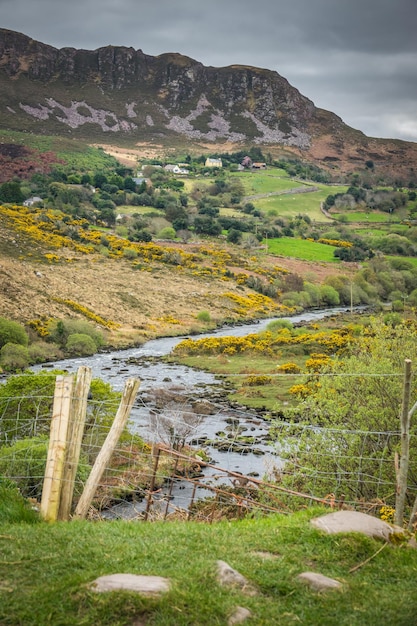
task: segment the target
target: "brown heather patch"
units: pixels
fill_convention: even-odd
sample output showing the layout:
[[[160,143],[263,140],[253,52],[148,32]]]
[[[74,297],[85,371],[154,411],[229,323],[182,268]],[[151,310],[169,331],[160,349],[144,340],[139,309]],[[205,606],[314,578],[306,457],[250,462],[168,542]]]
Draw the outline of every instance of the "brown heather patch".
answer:
[[[294,273],[299,275],[309,282],[322,284],[328,277],[333,276],[344,275],[349,276],[354,274],[359,268],[359,264],[355,263],[339,263],[341,264],[331,263],[306,261],[292,258],[274,257],[272,263],[287,270],[291,273]]]
[[[119,145],[99,144],[91,144],[92,147],[101,148],[108,154],[116,159],[124,165],[134,168],[136,168],[141,165],[141,161],[144,157],[148,159],[155,158],[160,158],[166,155],[167,149],[161,145],[148,142],[140,142],[130,147],[124,147]]]
[[[178,273],[171,267],[160,265],[148,266],[146,271],[134,270],[126,260],[112,260],[96,257],[51,265],[41,264],[29,260],[21,261],[4,257],[0,254],[0,315],[22,322],[39,318],[82,318],[82,316],[55,298],[78,303],[104,319],[120,324],[120,328],[107,332],[112,343],[123,346],[131,345],[159,335],[179,334],[200,329],[195,315],[201,310],[208,310],[213,321],[221,322],[227,319],[238,319],[231,300],[223,296],[226,290],[242,294],[231,281],[226,282],[216,279],[195,277],[185,272]]]
[[[154,261],[131,262],[123,258],[107,258],[97,254],[81,255],[73,250],[55,248],[51,263],[45,263],[45,251],[38,250],[22,236],[9,229],[4,223],[0,233],[0,315],[23,323],[35,319],[83,318],[83,311],[117,325],[113,330],[104,329],[111,345],[123,347],[140,343],[155,336],[183,334],[207,330],[207,326],[197,321],[197,314],[203,310],[208,311],[213,325],[240,318],[233,299],[224,294],[234,294],[242,298],[254,292],[218,274],[203,273],[199,271],[204,266],[210,266],[228,257],[227,252],[234,257],[232,270],[235,274],[261,272],[275,267],[297,273],[312,282],[322,282],[330,274],[349,273],[348,268],[337,264],[311,263],[262,254],[250,260],[251,267],[238,267],[238,259],[242,251],[224,244],[212,246],[213,254],[202,254],[197,268],[187,268]],[[273,316],[275,308],[267,306],[259,309],[254,306],[239,310],[247,318],[257,315]],[[212,247],[206,241],[201,244],[171,244],[189,254]],[[134,264],[141,266],[134,270]]]

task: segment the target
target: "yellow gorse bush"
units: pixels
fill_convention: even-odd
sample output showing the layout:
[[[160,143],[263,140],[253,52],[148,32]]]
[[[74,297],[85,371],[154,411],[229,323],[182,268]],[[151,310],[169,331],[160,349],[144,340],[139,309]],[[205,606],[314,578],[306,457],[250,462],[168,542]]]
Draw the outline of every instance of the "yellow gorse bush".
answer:
[[[40,337],[45,337],[49,335],[49,325],[53,318],[43,318],[41,319],[35,319],[27,321],[26,324],[29,328],[33,329]]]
[[[249,351],[255,351],[270,355],[275,354],[281,346],[298,345],[304,344],[308,347],[320,346],[325,349],[331,354],[341,351],[352,340],[352,336],[343,329],[328,332],[324,331],[298,334],[292,334],[289,329],[282,329],[277,333],[267,331],[249,334],[243,337],[225,336],[219,337],[213,336],[200,339],[186,339],[176,345],[174,352],[181,355],[192,354],[234,354]],[[324,365],[324,360],[329,358],[327,354],[315,354],[316,360]]]
[[[109,329],[115,329],[121,326],[113,321],[107,320],[96,314],[85,306],[71,300],[55,297],[52,299],[59,303],[67,305],[68,307],[90,319],[100,325]]]
[[[279,373],[292,374],[297,374],[301,372],[301,368],[295,363],[289,362],[290,363],[285,363],[278,366],[277,365],[277,370]]]
[[[342,240],[333,239],[321,238],[320,238],[317,240],[319,244],[320,243],[337,247],[349,248],[353,246],[354,245],[350,242]]]
[[[251,386],[260,386],[270,384],[273,380],[271,376],[265,375],[254,375],[247,377],[244,382],[246,385]]]

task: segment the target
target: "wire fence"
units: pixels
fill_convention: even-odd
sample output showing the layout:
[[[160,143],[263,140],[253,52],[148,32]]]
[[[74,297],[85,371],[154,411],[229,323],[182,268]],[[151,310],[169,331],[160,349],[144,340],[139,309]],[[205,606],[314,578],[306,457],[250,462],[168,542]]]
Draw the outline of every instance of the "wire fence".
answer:
[[[158,390],[136,397],[128,425],[123,431],[100,478],[94,486],[94,495],[88,510],[88,517],[95,519],[128,519],[149,520],[178,518],[214,521],[223,517],[236,518],[273,512],[286,512],[315,503],[323,503],[335,508],[347,507],[377,514],[382,505],[394,505],[396,492],[395,465],[401,432],[357,431],[292,424],[281,420],[268,423],[254,412],[227,407],[222,403],[179,391]],[[0,398],[0,475],[16,483],[24,495],[40,503],[48,471],[47,459],[53,415],[54,396],[40,394]],[[92,470],[110,433],[115,415],[120,407],[119,401],[89,398],[87,403],[85,424],[75,478],[72,513],[76,508]],[[414,501],[417,490],[413,475],[408,490],[409,503]],[[64,470],[61,480],[64,484],[70,478]],[[80,399],[72,394],[71,405]]]

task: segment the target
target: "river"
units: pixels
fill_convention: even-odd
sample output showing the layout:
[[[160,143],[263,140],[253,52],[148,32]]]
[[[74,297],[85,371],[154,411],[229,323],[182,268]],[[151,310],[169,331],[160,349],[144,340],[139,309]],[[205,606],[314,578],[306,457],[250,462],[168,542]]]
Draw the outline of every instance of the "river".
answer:
[[[90,366],[94,378],[99,378],[110,383],[113,389],[121,392],[127,379],[131,377],[139,378],[141,382],[139,393],[131,413],[130,430],[141,435],[147,442],[159,441],[164,433],[155,411],[155,390],[162,390],[162,394],[166,393],[210,402],[211,412],[200,416],[198,423],[192,425],[187,438],[194,445],[203,445],[212,460],[212,464],[234,472],[260,477],[270,475],[280,462],[268,440],[268,423],[254,411],[233,409],[221,398],[224,393],[224,382],[213,374],[177,364],[165,363],[162,358],[170,353],[178,343],[189,336],[154,339],[139,347],[97,354],[91,357],[73,358],[38,366],[34,370],[49,367],[73,373],[81,366]],[[208,336],[242,336],[263,331],[274,318],[269,318],[248,324],[225,327],[209,333],[195,335],[190,338],[197,339]],[[345,307],[308,311],[286,318],[294,324],[308,323],[350,310]],[[189,483],[175,485],[172,500],[176,506],[187,508],[192,488]],[[112,510],[111,516],[134,517],[143,509],[143,503],[121,505]],[[254,438],[257,443],[240,446],[227,445],[227,436],[232,432],[240,436]],[[225,442],[222,450],[206,444],[206,439],[213,440],[222,436]],[[206,469],[204,480],[215,481],[216,470]],[[197,497],[206,497],[210,494],[204,489],[197,493]]]

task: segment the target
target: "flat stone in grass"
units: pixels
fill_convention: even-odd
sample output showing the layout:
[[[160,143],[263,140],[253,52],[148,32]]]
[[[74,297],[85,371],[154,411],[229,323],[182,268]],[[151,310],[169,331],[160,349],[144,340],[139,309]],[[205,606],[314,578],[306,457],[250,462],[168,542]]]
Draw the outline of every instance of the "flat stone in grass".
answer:
[[[228,626],[234,626],[242,623],[251,617],[252,615],[251,611],[243,607],[237,607],[233,614],[234,615],[231,615],[227,622]]]
[[[305,572],[300,574],[297,578],[302,581],[306,583],[313,589],[319,591],[325,591],[340,588],[342,584],[338,581],[325,576],[319,573],[311,572]]]
[[[91,583],[91,590],[101,593],[104,592],[124,590],[136,592],[142,595],[156,597],[170,590],[170,583],[169,579],[157,576],[151,576],[127,574],[112,574],[114,575],[101,576]]]
[[[245,594],[249,596],[257,595],[257,590],[244,576],[225,562],[221,560],[217,560],[217,581],[223,586],[231,588],[236,588],[240,590]]]
[[[331,534],[341,533],[358,532],[374,538],[381,538],[389,542],[391,535],[404,533],[403,529],[397,526],[392,526],[386,522],[370,515],[364,513],[353,511],[337,511],[311,520],[311,524],[317,528]]]

